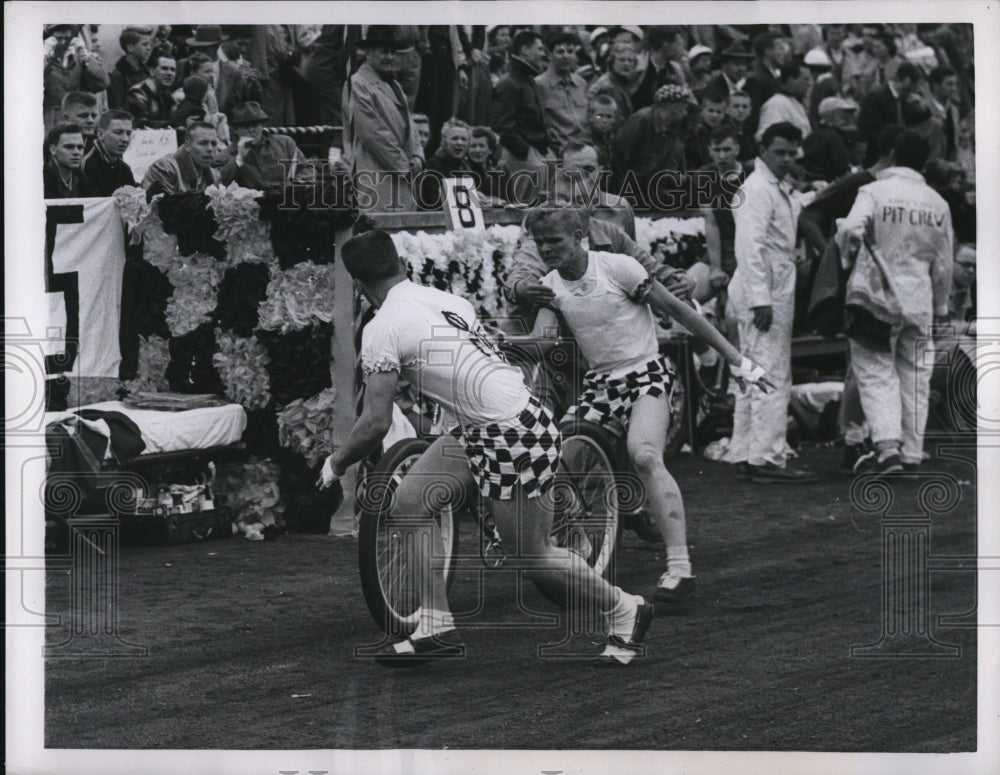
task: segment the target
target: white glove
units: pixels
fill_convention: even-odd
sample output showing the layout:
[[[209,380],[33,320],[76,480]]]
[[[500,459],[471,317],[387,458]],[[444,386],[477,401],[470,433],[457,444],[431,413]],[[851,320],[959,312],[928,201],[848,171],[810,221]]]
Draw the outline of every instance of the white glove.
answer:
[[[325,459],[321,472],[321,476],[316,484],[319,489],[325,489],[333,485],[340,478],[333,472],[332,461],[332,454]]]
[[[765,370],[751,361],[750,359],[744,356],[738,367],[731,367],[731,375],[738,380],[745,380],[748,384],[757,385],[763,382],[767,383],[766,374]]]

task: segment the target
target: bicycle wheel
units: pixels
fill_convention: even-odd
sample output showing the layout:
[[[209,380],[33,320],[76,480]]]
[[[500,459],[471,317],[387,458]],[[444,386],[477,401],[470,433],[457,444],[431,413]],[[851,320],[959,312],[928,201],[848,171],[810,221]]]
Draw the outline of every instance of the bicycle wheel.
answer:
[[[614,462],[617,439],[599,426],[585,421],[568,420],[559,427],[563,435],[561,456],[551,495],[554,505],[552,536],[557,544],[573,549],[583,556],[591,567],[601,575],[606,575],[612,564],[617,541],[619,522],[619,495]]]
[[[418,625],[420,593],[411,577],[409,542],[412,533],[393,523],[391,509],[395,491],[406,472],[431,445],[430,439],[414,438],[401,440],[386,451],[368,477],[359,527],[359,567],[363,593],[368,609],[378,625],[390,636],[407,635]],[[446,588],[450,588],[453,578],[454,558],[458,549],[458,527],[453,507],[446,506],[433,515],[442,540],[436,551],[443,551],[444,572]]]

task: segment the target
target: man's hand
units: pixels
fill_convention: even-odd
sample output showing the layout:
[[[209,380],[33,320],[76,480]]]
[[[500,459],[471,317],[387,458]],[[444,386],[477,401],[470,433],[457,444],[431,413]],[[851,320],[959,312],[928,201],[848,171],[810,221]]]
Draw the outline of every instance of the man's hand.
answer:
[[[240,163],[244,162],[247,155],[252,148],[254,143],[254,138],[249,136],[241,136],[237,143],[237,159]]]
[[[741,390],[745,391],[747,384],[753,385],[757,387],[763,392],[768,392],[776,387],[768,378],[764,369],[753,363],[748,357],[743,357],[739,366],[730,366],[730,375],[735,379]]]
[[[665,278],[661,281],[665,288],[679,299],[686,301],[690,300],[693,291],[697,283],[695,279],[682,270],[677,270]]]
[[[466,69],[463,67],[458,70],[458,76],[459,88],[464,90],[469,88],[469,81],[470,83],[469,75]]]
[[[339,476],[334,472],[333,459],[332,453],[325,460],[323,464],[320,477],[316,482],[317,488],[323,490],[331,486],[339,480]]]
[[[770,305],[751,308],[754,314],[753,325],[762,332],[766,332],[770,329],[773,319],[773,311]]]
[[[550,303],[554,299],[555,295],[552,289],[538,283],[533,283],[523,280],[516,283],[514,289],[514,294],[517,299],[538,306]]]
[[[717,291],[727,287],[730,279],[729,275],[724,271],[720,269],[714,269],[710,272],[709,279],[710,286]]]

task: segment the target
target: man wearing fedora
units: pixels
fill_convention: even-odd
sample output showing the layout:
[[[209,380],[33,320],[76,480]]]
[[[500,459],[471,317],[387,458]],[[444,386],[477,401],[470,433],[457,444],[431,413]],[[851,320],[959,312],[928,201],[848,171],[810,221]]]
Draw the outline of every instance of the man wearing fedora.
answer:
[[[211,60],[212,66],[211,78],[206,78],[214,90],[219,111],[228,116],[235,106],[260,95],[248,94],[248,86],[238,66],[231,62],[221,60],[219,56],[219,47],[223,40],[222,31],[220,25],[199,25],[194,31],[193,35],[186,40],[190,53],[199,52],[205,55]],[[187,61],[180,69],[181,76],[198,75],[205,77],[202,72],[195,72]]]
[[[410,185],[411,176],[421,171],[424,165],[424,152],[417,134],[411,124],[411,116],[405,94],[394,76],[397,65],[396,51],[399,45],[390,26],[372,24],[358,46],[366,52],[366,59],[345,85],[343,100],[344,127],[343,132],[344,148],[358,195],[358,205],[363,209],[390,210],[415,210],[415,204]]]
[[[236,136],[230,151],[230,159],[220,169],[222,183],[227,185],[234,180],[240,186],[258,189],[278,185],[283,185],[294,179],[307,159],[291,137],[275,134],[264,134],[263,129],[268,117],[257,102],[252,101],[234,107],[230,124]]]
[[[720,53],[720,70],[717,74],[710,78],[705,88],[706,92],[730,94],[740,90],[739,84],[746,77],[750,62],[754,59],[753,54],[746,50],[744,44],[737,42],[732,44]]]

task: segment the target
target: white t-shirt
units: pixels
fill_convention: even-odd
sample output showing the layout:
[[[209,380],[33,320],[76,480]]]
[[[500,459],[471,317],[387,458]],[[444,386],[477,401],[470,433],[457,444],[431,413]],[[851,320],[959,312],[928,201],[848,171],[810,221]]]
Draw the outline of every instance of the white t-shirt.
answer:
[[[566,280],[554,269],[539,281],[556,293],[551,306],[562,314],[593,371],[617,378],[656,358],[659,353],[653,312],[644,299],[653,284],[648,272],[636,259],[626,255],[592,251],[588,253],[588,267],[580,280]]]
[[[464,425],[481,425],[515,418],[527,406],[530,396],[520,369],[506,362],[486,335],[470,302],[450,293],[404,281],[392,287],[374,317],[363,330],[361,352],[362,369],[366,375],[374,372],[397,371],[420,393],[438,403]]]

